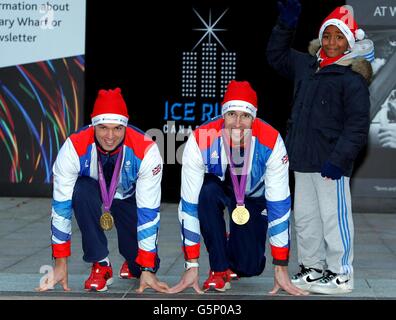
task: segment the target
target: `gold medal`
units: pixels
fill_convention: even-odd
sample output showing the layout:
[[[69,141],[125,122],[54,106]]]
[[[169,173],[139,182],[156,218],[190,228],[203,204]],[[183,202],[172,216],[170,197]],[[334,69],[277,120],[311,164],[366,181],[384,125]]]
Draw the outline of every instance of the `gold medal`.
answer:
[[[250,216],[249,212],[245,207],[244,205],[237,205],[237,207],[233,210],[232,215],[232,219],[235,223],[239,225],[243,225],[247,223],[249,220]]]
[[[109,214],[111,213],[106,211],[106,212],[103,213],[100,218],[100,224],[101,226],[104,231],[108,231],[112,229],[114,222],[114,220],[111,214]]]

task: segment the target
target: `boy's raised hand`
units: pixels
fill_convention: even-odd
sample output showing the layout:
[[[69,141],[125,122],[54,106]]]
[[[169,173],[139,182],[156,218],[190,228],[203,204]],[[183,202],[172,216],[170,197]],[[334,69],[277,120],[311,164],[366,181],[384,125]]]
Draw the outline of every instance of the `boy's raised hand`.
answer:
[[[301,5],[299,0],[287,0],[283,1],[278,1],[278,9],[280,14],[279,17],[280,21],[286,25],[291,28],[295,28],[297,25],[300,13],[301,13]]]

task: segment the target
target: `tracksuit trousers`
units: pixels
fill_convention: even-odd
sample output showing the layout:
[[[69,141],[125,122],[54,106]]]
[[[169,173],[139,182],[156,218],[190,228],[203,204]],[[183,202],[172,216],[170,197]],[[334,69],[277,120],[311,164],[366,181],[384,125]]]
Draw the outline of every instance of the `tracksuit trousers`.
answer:
[[[350,178],[346,177],[342,177],[338,180],[324,179],[320,173],[307,173],[295,172],[295,186],[294,209],[295,227],[297,240],[298,258],[299,263],[307,267],[326,269],[338,274],[352,275],[354,227],[352,217],[350,186]]]
[[[100,217],[102,213],[102,204],[99,182],[89,177],[79,177],[74,188],[72,203],[74,212],[82,237],[82,248],[84,253],[83,260],[87,262],[96,262],[106,258],[109,254],[107,238],[103,230],[100,225]],[[114,199],[110,210],[114,220],[115,227],[117,231],[119,252],[125,259],[128,263],[129,270],[135,276],[139,277],[141,273],[140,267],[135,261],[138,252],[137,229],[137,208],[134,194],[132,197],[122,200]],[[156,265],[158,269],[159,258]]]
[[[198,206],[198,213],[201,231],[209,256],[210,267],[212,271],[221,272],[229,268],[241,276],[249,277],[261,274],[264,269],[266,260],[265,255],[265,247],[268,222],[265,209],[266,205],[265,198],[245,198],[245,207],[250,211],[250,220],[244,225],[238,225],[234,223],[230,216],[229,233],[227,238],[227,231],[224,216],[224,210],[227,206],[230,215],[236,206],[236,201],[231,185],[223,182],[216,176],[212,174],[205,174],[203,185],[200,192]]]

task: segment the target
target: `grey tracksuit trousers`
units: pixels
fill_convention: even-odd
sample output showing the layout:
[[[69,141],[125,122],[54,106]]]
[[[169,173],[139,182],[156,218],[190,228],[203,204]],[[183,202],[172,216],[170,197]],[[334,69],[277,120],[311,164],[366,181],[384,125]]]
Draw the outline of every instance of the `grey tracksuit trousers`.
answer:
[[[297,240],[298,258],[299,263],[307,267],[326,269],[338,274],[353,274],[353,269],[352,265],[353,257],[353,244],[354,230],[351,207],[350,178],[346,177],[342,177],[338,180],[324,179],[320,173],[307,173],[295,172],[295,189],[294,208],[295,228]]]

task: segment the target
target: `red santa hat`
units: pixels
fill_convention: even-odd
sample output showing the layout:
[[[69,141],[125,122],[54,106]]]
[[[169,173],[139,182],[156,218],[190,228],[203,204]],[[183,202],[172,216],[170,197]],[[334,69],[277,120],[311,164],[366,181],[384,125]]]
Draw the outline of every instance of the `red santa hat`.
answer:
[[[126,104],[121,94],[121,88],[117,88],[113,90],[99,90],[98,95],[96,99],[91,117],[92,125],[104,124],[108,123],[115,124],[119,124],[125,126],[127,126],[129,116]]]
[[[250,85],[247,81],[240,81],[232,80],[228,85],[222,104],[222,115],[230,111],[242,111],[251,114],[255,119],[257,111],[257,95]]]
[[[324,20],[319,31],[319,39],[322,44],[322,37],[323,33],[327,26],[332,25],[336,26],[344,35],[348,42],[350,49],[353,49],[356,40],[364,40],[365,32],[361,29],[359,29],[357,24],[353,16],[352,7],[348,6],[341,6],[332,11]]]

